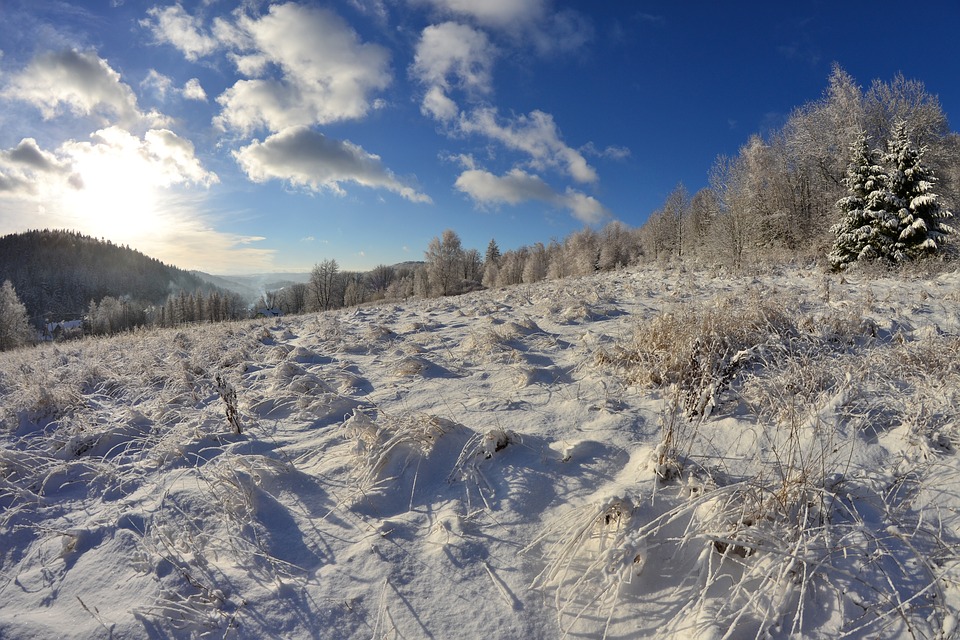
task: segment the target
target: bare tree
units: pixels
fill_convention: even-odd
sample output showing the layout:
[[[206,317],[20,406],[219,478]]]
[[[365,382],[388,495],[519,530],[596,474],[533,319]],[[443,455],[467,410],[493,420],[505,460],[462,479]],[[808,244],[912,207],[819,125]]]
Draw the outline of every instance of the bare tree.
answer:
[[[342,306],[343,294],[338,262],[332,258],[316,264],[313,268],[308,286],[317,310],[328,310]]]
[[[463,281],[478,283],[482,280],[483,274],[483,261],[478,250],[474,249],[469,249],[464,252],[463,257]]]
[[[361,274],[353,274],[348,279],[344,290],[343,299],[344,306],[350,307],[359,305],[365,302],[369,294],[366,283],[366,278]]]
[[[626,225],[619,221],[612,221],[601,230],[599,242],[600,248],[598,259],[598,268],[602,270],[608,270],[635,263],[640,254],[639,244],[634,235]]]
[[[755,198],[750,189],[745,163],[740,157],[732,158],[720,156],[711,170],[710,180],[720,204],[720,212],[711,234],[710,246],[714,248],[714,255],[733,266],[741,266],[748,243],[752,240],[755,223],[752,208],[752,202]]]
[[[704,255],[709,235],[717,223],[720,212],[720,205],[715,192],[709,188],[702,188],[690,200],[689,213],[685,235],[689,240],[687,245],[695,254]]]
[[[367,278],[369,287],[374,293],[381,293],[387,290],[387,289],[393,281],[396,275],[394,268],[390,266],[379,264],[369,273]]]
[[[925,147],[949,134],[948,122],[937,96],[927,92],[924,83],[920,81],[907,79],[899,72],[890,82],[874,80],[865,96],[865,126],[869,140],[875,143],[894,137],[897,123],[903,122],[910,133],[913,141],[918,147]]]
[[[454,231],[447,229],[443,233],[441,238],[434,237],[429,244],[425,256],[430,295],[447,296],[458,292],[461,278],[463,273],[464,251],[459,237]]]
[[[662,219],[664,239],[666,247],[670,252],[678,258],[682,258],[684,249],[684,232],[689,214],[690,198],[686,189],[682,183],[678,184],[668,196],[662,211]]]
[[[501,258],[497,279],[497,286],[509,286],[521,283],[524,265],[526,260],[526,255],[529,250],[525,247],[521,247],[516,250],[511,250],[504,253]]]
[[[595,273],[598,267],[599,255],[599,238],[594,230],[588,227],[569,235],[564,242],[564,251],[567,255],[567,265],[569,269],[569,275],[587,275]]]
[[[280,305],[284,313],[291,314],[298,314],[302,313],[306,310],[309,288],[306,283],[295,283],[282,289]]]
[[[531,283],[538,282],[546,278],[548,265],[546,249],[543,244],[538,242],[528,250],[524,263],[522,273],[522,281],[525,283]]]

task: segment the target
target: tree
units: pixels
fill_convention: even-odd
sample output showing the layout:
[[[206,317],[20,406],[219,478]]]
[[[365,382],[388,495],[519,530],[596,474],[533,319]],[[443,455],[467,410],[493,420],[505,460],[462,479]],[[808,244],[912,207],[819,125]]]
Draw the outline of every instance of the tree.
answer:
[[[491,263],[498,264],[501,257],[501,253],[497,243],[496,243],[495,239],[491,239],[486,250],[484,261],[484,266],[491,264]]]
[[[664,239],[668,250],[678,258],[682,257],[685,243],[684,236],[684,230],[687,225],[687,220],[689,213],[690,200],[687,190],[681,182],[674,189],[668,196],[661,215],[661,221],[666,235]]]
[[[34,331],[30,324],[25,305],[20,301],[14,288],[10,281],[6,280],[0,288],[0,352],[22,346],[33,341]]]
[[[932,170],[922,163],[924,148],[915,146],[909,139],[906,122],[901,119],[896,125],[892,139],[888,143],[888,151],[885,157],[888,167],[888,178],[889,194],[887,200],[887,210],[899,220],[899,231],[894,246],[895,259],[915,259],[932,255],[941,252],[951,231],[945,221],[952,217],[952,213],[942,208],[938,196],[933,190],[937,182]]]
[[[548,265],[546,249],[543,244],[538,242],[528,250],[522,269],[521,279],[523,283],[533,283],[538,282],[546,278]]]
[[[849,193],[836,203],[842,218],[833,228],[836,238],[833,249],[829,256],[833,269],[842,269],[855,261],[882,258],[892,259],[895,239],[898,234],[899,224],[898,218],[886,210],[888,177],[880,162],[879,154],[869,149],[865,133],[861,132],[851,148],[851,161],[843,182]]]
[[[463,280],[472,283],[481,283],[483,276],[483,260],[477,248],[464,251],[462,260],[463,274]]]
[[[688,219],[688,229],[685,235],[689,238],[688,246],[696,253],[700,254],[704,253],[704,248],[710,234],[716,226],[720,210],[720,206],[715,192],[708,187],[700,190],[691,198]]]
[[[893,139],[901,122],[911,133],[914,143],[921,147],[926,146],[940,139],[949,132],[947,118],[936,95],[928,93],[923,82],[907,79],[899,72],[890,82],[874,80],[864,99],[865,105],[865,117],[868,137],[874,140]]]
[[[742,154],[734,159],[720,155],[711,170],[710,179],[711,185],[718,198],[720,213],[715,224],[716,232],[712,234],[712,243],[716,253],[732,265],[738,267],[742,264],[748,243],[755,239],[758,226],[755,207],[758,196],[750,181],[748,164]]]
[[[566,264],[569,269],[569,275],[577,276],[594,274],[597,270],[600,252],[598,234],[588,226],[581,230],[573,233],[564,240],[564,252],[566,256]]]
[[[635,262],[638,251],[634,238],[627,226],[619,221],[611,221],[600,232],[600,248],[598,260],[598,267],[602,270],[609,270]]]
[[[303,313],[306,309],[309,288],[306,283],[295,283],[283,288],[281,298],[281,308],[285,314],[298,314]]]
[[[443,233],[441,238],[434,237],[429,244],[425,256],[429,289],[431,295],[445,296],[457,293],[463,272],[464,252],[459,236],[453,230],[447,229]]]
[[[376,293],[384,293],[394,280],[396,276],[394,268],[383,264],[378,264],[368,275],[368,284],[371,290]]]
[[[350,307],[362,304],[366,301],[368,293],[364,278],[362,276],[358,277],[350,278],[346,285],[344,292],[344,306]]]
[[[342,305],[343,296],[338,262],[334,259],[329,259],[316,264],[311,272],[309,287],[312,297],[312,301],[316,303],[317,310],[323,311],[338,308]]]
[[[896,263],[941,253],[951,229],[946,222],[953,214],[943,208],[937,194],[932,191],[938,182],[932,170],[921,161],[925,148],[916,146],[910,141],[905,120],[899,120],[883,155],[868,150],[865,134],[861,133],[854,146],[852,159],[845,181],[849,194],[837,202],[843,218],[833,227],[837,238],[829,258],[835,269],[840,269],[855,261],[876,258]]]
[[[516,250],[509,250],[502,255],[497,276],[496,286],[502,287],[520,284],[522,281],[523,268],[525,264],[528,251],[527,247],[521,247]]]

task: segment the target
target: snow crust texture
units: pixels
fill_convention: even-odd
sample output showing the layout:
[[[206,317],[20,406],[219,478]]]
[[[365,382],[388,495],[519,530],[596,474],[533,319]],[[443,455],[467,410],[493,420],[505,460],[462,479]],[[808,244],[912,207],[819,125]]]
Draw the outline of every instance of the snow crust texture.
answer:
[[[587,278],[296,317],[146,332],[0,353],[0,638],[899,638],[956,638],[960,591],[960,274],[871,278],[786,268],[753,275],[638,268]]]

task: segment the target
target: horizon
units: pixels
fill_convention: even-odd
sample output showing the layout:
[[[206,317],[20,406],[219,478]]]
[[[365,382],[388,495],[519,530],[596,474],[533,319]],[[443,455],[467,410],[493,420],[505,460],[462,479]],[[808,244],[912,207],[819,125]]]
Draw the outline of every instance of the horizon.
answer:
[[[323,259],[335,259],[345,271],[366,271],[377,265],[421,260],[430,239],[452,228],[467,247],[483,249],[492,237],[506,251],[616,220],[638,228],[680,182],[691,194],[707,185],[710,168],[719,155],[735,155],[752,135],[774,132],[794,110],[821,97],[836,62],[864,88],[902,73],[936,95],[948,117],[960,110],[960,91],[948,48],[960,11],[955,3],[933,2],[921,38],[911,38],[910,48],[870,46],[848,33],[888,33],[894,2],[882,2],[864,15],[858,7],[810,1],[798,7],[749,3],[727,6],[588,5],[570,0],[531,0],[470,6],[456,0],[255,3],[235,10],[197,0],[103,7],[11,0],[0,30],[0,235],[35,228],[68,228],[130,246],[165,263],[213,274],[303,273]]]

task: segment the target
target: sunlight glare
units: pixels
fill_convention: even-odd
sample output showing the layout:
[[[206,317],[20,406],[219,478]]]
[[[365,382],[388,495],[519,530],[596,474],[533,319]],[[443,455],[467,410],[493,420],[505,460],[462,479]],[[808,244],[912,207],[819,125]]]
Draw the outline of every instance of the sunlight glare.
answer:
[[[77,161],[75,168],[82,180],[82,187],[64,195],[64,207],[68,213],[78,218],[91,233],[125,242],[147,235],[158,228],[158,191],[153,173],[155,169],[137,154],[91,153]]]

